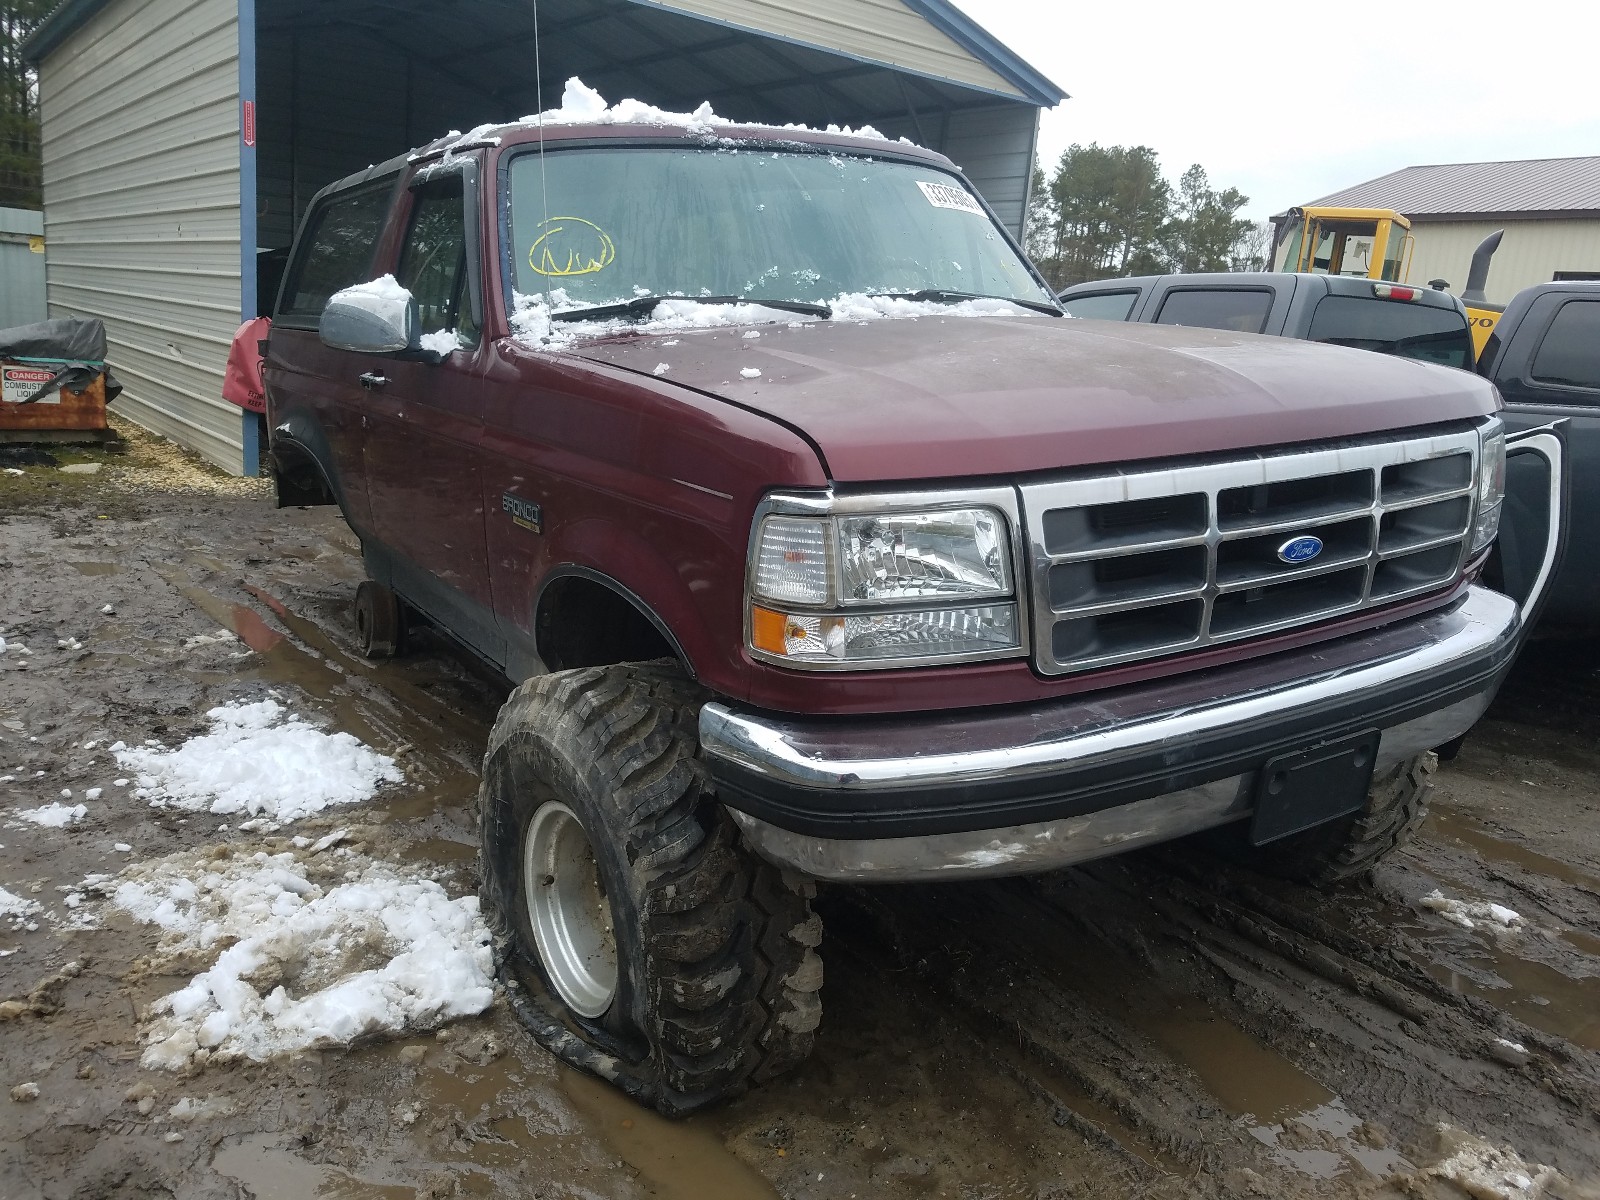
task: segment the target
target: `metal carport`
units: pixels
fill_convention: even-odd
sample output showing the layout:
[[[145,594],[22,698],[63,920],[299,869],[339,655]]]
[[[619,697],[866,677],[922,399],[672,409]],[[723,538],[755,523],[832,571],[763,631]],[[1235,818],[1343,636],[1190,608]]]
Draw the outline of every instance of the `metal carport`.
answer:
[[[128,388],[120,410],[234,472],[255,470],[257,423],[219,398],[227,344],[235,326],[272,302],[258,293],[258,264],[289,245],[300,211],[322,184],[456,128],[518,117],[557,104],[566,78],[577,75],[612,100],[630,96],[670,109],[688,110],[708,99],[723,116],[766,123],[867,125],[941,150],[962,165],[1005,222],[1020,232],[1034,154],[1038,111],[1063,99],[1063,93],[945,0],[352,0],[63,0],[23,49],[39,65],[49,297],[52,314],[97,315],[107,322],[114,360]]]

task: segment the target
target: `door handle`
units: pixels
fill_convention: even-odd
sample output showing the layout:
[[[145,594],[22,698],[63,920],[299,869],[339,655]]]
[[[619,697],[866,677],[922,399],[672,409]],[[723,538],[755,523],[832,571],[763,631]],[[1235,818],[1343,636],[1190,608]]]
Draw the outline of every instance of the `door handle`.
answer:
[[[389,381],[381,372],[368,372],[359,376],[359,381],[364,390],[371,391],[380,389],[386,386]]]

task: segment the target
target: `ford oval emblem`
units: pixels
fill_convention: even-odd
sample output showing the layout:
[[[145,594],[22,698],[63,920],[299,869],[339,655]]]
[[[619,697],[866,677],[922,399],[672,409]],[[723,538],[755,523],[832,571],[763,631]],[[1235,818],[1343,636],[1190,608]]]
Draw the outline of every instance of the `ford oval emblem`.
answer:
[[[1290,564],[1300,564],[1308,562],[1318,557],[1324,548],[1324,544],[1320,538],[1312,535],[1299,535],[1285,542],[1278,547],[1277,556],[1282,562]]]

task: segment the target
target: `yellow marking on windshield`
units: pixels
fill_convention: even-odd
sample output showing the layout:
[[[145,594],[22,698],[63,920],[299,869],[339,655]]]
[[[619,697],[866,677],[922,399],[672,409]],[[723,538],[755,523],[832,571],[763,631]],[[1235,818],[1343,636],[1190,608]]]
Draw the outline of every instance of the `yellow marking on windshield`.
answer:
[[[597,273],[615,261],[616,251],[611,238],[598,225],[584,219],[570,216],[550,217],[539,225],[544,231],[529,250],[529,265],[534,272],[549,277],[569,277]]]

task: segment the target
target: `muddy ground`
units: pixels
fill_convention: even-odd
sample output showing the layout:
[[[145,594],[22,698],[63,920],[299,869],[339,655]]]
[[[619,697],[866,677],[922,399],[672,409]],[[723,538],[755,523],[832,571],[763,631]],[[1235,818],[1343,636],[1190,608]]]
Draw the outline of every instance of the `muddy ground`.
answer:
[[[426,632],[406,659],[374,665],[355,654],[347,607],[361,571],[354,538],[331,509],[274,511],[263,485],[226,479],[143,435],[92,475],[35,466],[0,476],[0,634],[34,651],[0,656],[0,796],[0,885],[43,905],[33,928],[0,922],[0,1060],[0,1197],[605,1197],[899,1197],[1466,1196],[1436,1173],[1458,1150],[1498,1146],[1520,1156],[1483,1195],[1597,1196],[1600,1160],[1600,646],[1537,644],[1458,760],[1442,766],[1432,814],[1417,843],[1364,886],[1324,895],[1228,868],[1186,844],[1036,880],[824,894],[825,1021],[816,1058],[795,1075],[705,1116],[669,1124],[552,1061],[525,1038],[503,1005],[430,1036],[182,1075],[140,1069],[139,1013],[199,968],[153,958],[154,931],[95,901],[100,928],[74,930],[63,897],[85,877],[165,855],[347,827],[371,855],[435,865],[453,893],[475,888],[473,802],[481,746],[506,686]],[[5,814],[108,783],[115,767],[83,742],[178,740],[204,730],[208,707],[273,692],[299,711],[399,757],[408,779],[361,809],[325,813],[277,834],[218,831],[216,819],[155,810],[110,786],[80,825],[60,831],[20,825]],[[1460,900],[1500,902],[1525,918],[1516,930],[1466,929],[1418,903],[1435,889]],[[205,1102],[194,1120],[170,1115],[182,1098]],[[239,638],[183,645],[222,627]],[[36,1082],[36,1100],[6,1094]]]

